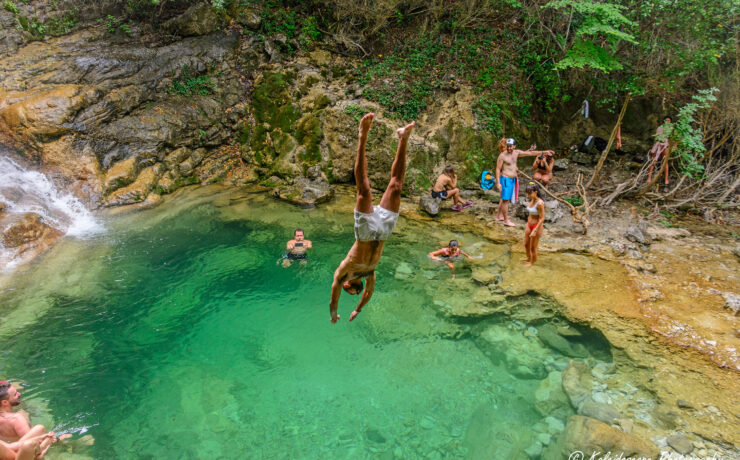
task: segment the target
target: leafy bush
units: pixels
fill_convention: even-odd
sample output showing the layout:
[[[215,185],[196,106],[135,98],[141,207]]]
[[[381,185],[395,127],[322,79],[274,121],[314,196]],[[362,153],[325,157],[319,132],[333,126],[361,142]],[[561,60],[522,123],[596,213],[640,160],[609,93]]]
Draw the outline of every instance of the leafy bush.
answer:
[[[188,66],[184,64],[182,73],[179,78],[175,79],[170,86],[169,91],[171,93],[187,96],[198,95],[204,96],[212,94],[214,90],[214,85],[209,74],[205,74],[198,76],[191,76],[190,71]]]

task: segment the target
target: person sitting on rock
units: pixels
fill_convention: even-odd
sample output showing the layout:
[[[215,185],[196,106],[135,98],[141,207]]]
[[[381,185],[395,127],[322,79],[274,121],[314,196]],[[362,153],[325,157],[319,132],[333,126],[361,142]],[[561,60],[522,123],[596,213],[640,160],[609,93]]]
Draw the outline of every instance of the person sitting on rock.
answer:
[[[298,260],[301,265],[305,265],[307,262],[307,257],[306,253],[308,249],[312,249],[312,244],[310,240],[305,240],[304,236],[304,232],[301,228],[294,231],[294,239],[288,241],[286,247],[287,251],[282,260],[282,266],[286,268],[292,265],[293,261]]]
[[[368,173],[366,154],[365,150],[369,131],[374,117],[374,113],[368,113],[361,119],[358,135],[359,139],[354,171],[357,189],[354,229],[356,240],[345,258],[336,269],[331,289],[330,318],[332,325],[341,318],[337,312],[339,299],[342,289],[353,295],[362,294],[360,301],[348,320],[353,321],[373,295],[376,280],[375,269],[379,262],[385,241],[395,227],[399,216],[402,188],[406,166],[406,155],[408,140],[415,126],[415,121],[397,130],[399,138],[397,153],[391,168],[391,178],[378,206],[374,208]],[[363,290],[363,277],[366,282]]]
[[[546,188],[553,177],[554,157],[552,152],[549,151],[537,157],[536,156],[533,166],[534,171],[533,178],[542,183]]]
[[[450,268],[452,275],[452,279],[455,279],[455,271],[453,262],[460,260],[464,256],[469,259],[473,258],[470,255],[462,251],[457,240],[451,240],[448,245],[449,246],[429,253],[429,257],[433,260],[442,261]]]
[[[469,201],[463,202],[460,197],[460,191],[457,187],[457,177],[452,166],[446,166],[443,173],[437,179],[435,184],[432,189],[431,194],[432,198],[439,198],[446,201],[450,196],[453,200],[454,204],[451,209],[455,211],[461,211],[463,208],[471,206],[473,203]]]

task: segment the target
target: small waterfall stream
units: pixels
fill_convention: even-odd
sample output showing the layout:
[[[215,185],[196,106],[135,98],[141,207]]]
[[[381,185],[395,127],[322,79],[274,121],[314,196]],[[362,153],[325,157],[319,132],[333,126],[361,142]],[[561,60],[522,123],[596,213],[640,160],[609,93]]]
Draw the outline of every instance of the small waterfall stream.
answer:
[[[0,152],[0,208],[5,207],[0,210],[0,270],[11,268],[17,263],[18,249],[6,247],[2,236],[6,230],[20,219],[25,213],[36,213],[43,222],[67,235],[78,237],[84,237],[102,231],[101,225],[76,197],[59,189],[45,176],[40,172],[27,169],[17,162]]]

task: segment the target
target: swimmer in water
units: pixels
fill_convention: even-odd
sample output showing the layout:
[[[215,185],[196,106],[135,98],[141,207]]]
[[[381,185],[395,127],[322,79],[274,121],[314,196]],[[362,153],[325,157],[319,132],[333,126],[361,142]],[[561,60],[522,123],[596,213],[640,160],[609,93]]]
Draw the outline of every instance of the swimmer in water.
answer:
[[[450,269],[452,273],[452,279],[455,279],[455,271],[453,262],[459,260],[464,256],[469,259],[473,258],[470,255],[462,251],[457,240],[451,240],[448,245],[449,246],[429,253],[429,257],[433,260],[443,261]]]
[[[305,265],[307,262],[307,257],[306,253],[308,249],[312,249],[312,242],[309,240],[305,240],[303,229],[296,229],[294,232],[294,239],[288,241],[286,247],[287,251],[282,260],[282,266],[286,268],[292,265],[293,261],[298,260],[301,265]]]

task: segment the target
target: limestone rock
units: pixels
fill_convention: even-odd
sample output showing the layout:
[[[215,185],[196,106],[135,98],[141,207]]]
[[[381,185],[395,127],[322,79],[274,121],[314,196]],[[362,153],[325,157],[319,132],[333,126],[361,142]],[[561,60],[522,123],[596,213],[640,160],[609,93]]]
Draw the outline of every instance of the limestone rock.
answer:
[[[116,190],[108,196],[106,206],[115,206],[129,204],[144,201],[156,183],[160,170],[159,165],[146,168],[140,173],[135,182],[125,187]]]
[[[74,116],[79,110],[93,102],[97,98],[95,93],[77,85],[63,85],[33,95],[11,105],[0,112],[0,116],[11,129],[44,139],[61,135],[68,131]]]
[[[429,194],[425,194],[421,196],[419,205],[421,210],[425,212],[431,216],[435,216],[439,213],[442,200],[441,198],[434,198]]]
[[[528,455],[530,459],[537,459],[539,458],[541,454],[543,449],[543,445],[538,441],[535,441],[534,443],[524,450],[524,452]]]
[[[553,167],[553,171],[565,171],[569,169],[570,167],[570,161],[566,158],[555,159]]]
[[[542,457],[546,459],[559,459],[568,458],[573,452],[578,451],[584,453],[583,458],[590,458],[594,455],[602,455],[607,452],[611,452],[612,456],[616,458],[641,457],[658,458],[660,453],[657,447],[650,442],[641,439],[635,436],[625,433],[602,422],[586,417],[575,415],[570,417],[563,434],[559,437],[558,442],[550,446]]]
[[[464,458],[472,460],[495,458],[518,460],[525,460],[527,457],[522,448],[533,442],[531,431],[527,428],[519,425],[514,421],[501,422],[501,414],[489,405],[483,404],[476,409],[471,418],[463,440],[463,446],[468,450]],[[492,456],[495,451],[496,455]]]
[[[561,420],[557,418],[552,416],[547,416],[544,420],[547,426],[549,433],[554,434],[563,432],[565,428],[565,424]]]
[[[618,411],[612,407],[606,404],[596,402],[592,400],[586,400],[581,406],[579,410],[579,414],[588,417],[610,424],[616,423],[620,415]]]
[[[219,25],[219,17],[214,7],[208,2],[201,2],[190,7],[182,14],[164,23],[163,28],[171,33],[182,36],[193,36],[206,35],[215,32]]]
[[[563,373],[563,389],[568,396],[572,406],[576,409],[580,408],[582,404],[591,398],[591,391],[593,387],[593,379],[589,367],[583,362],[572,360],[568,365]]]
[[[136,159],[132,157],[114,164],[108,171],[104,180],[104,186],[106,190],[114,190],[129,184],[135,180],[136,176]]]
[[[679,453],[685,456],[689,454],[693,451],[694,447],[693,443],[684,435],[680,433],[678,433],[668,437],[666,440],[669,446],[670,446]]]
[[[572,414],[569,400],[562,387],[562,372],[553,371],[548,374],[548,377],[541,382],[534,395],[535,399],[535,408],[542,416],[553,416],[565,418]]]
[[[312,63],[318,67],[324,67],[328,66],[331,62],[331,53],[324,50],[318,49],[309,53],[309,58]]]
[[[627,229],[625,233],[625,237],[630,241],[641,244],[647,245],[651,244],[652,240],[651,236],[647,231],[647,227],[645,221],[641,221],[638,223],[634,223],[630,225]]]
[[[167,194],[172,192],[177,189],[176,183],[168,174],[164,174],[158,181],[157,186],[161,192]]]
[[[300,177],[294,181],[292,185],[279,186],[273,191],[273,195],[276,197],[304,207],[311,207],[329,200],[333,197],[334,193],[333,189],[328,183],[321,181],[312,181],[304,177]]]
[[[477,267],[473,267],[472,275],[472,279],[479,283],[484,285],[488,285],[494,283],[500,275],[493,270],[493,268]]]

